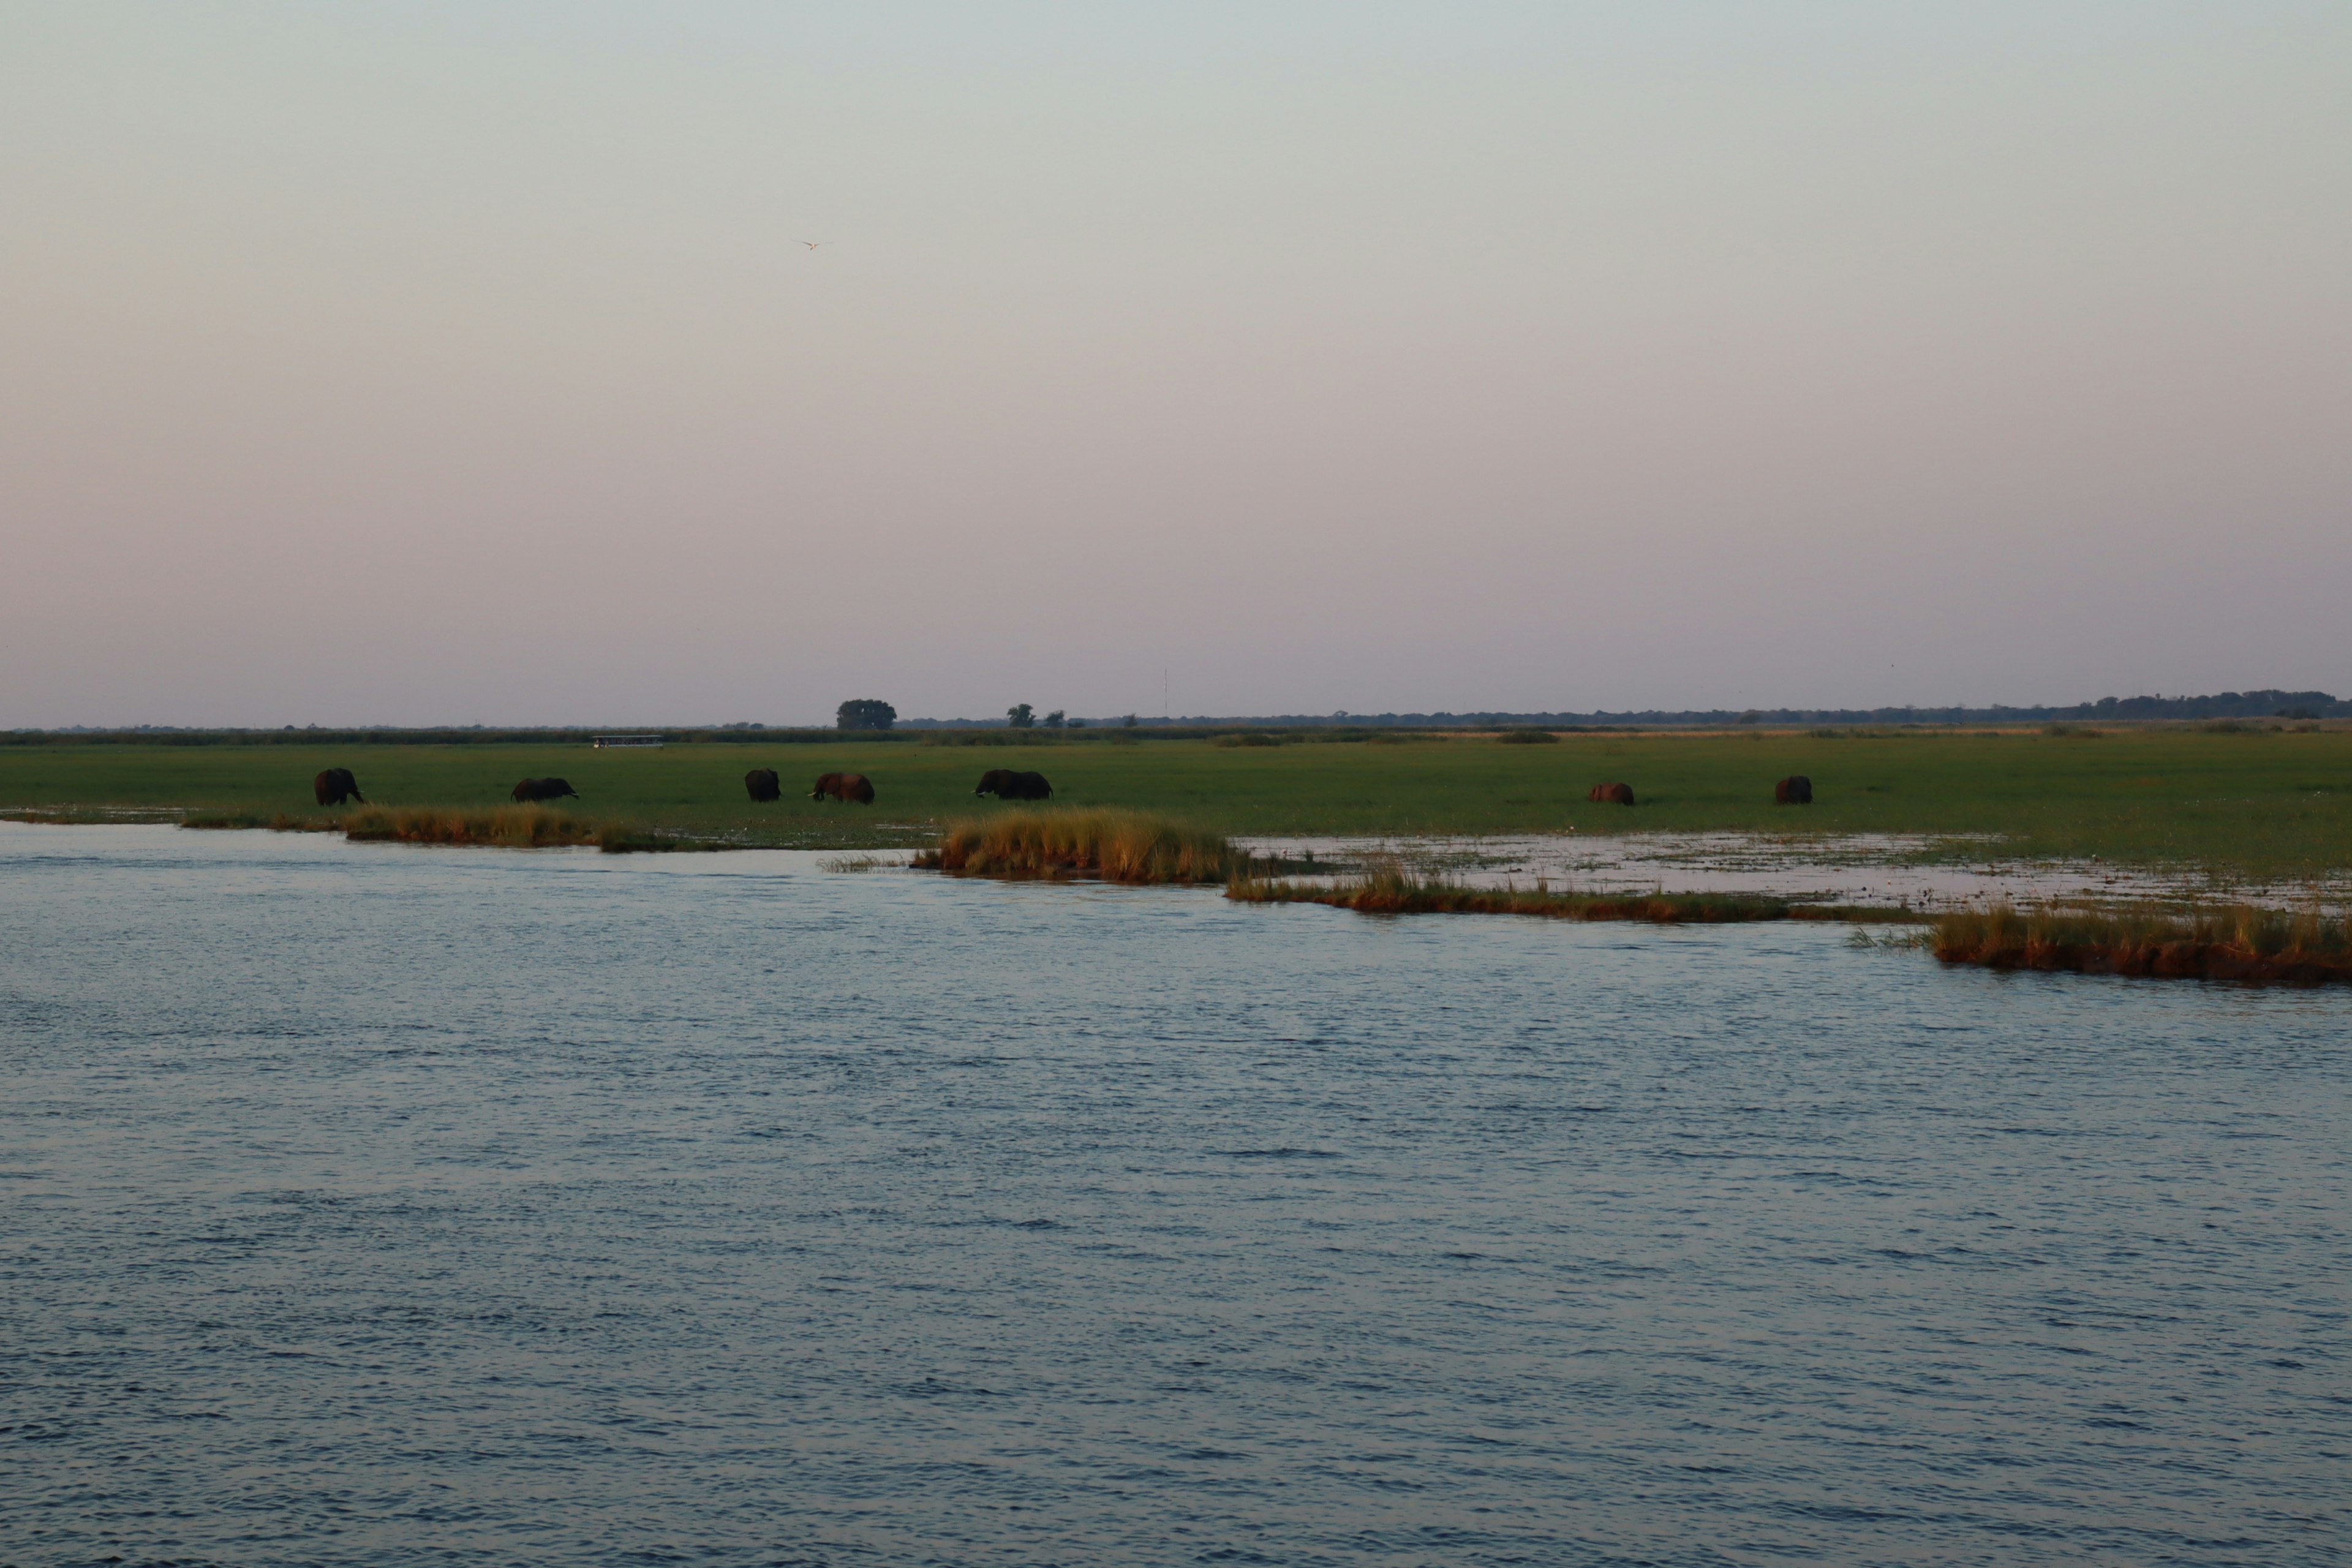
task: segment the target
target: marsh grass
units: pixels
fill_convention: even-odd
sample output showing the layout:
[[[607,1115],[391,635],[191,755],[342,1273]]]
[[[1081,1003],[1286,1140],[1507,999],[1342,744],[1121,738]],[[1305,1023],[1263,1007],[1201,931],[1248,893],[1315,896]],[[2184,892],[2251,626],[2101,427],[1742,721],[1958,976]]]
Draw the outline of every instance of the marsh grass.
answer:
[[[1495,738],[1502,744],[1559,744],[1559,736],[1547,730],[1524,728],[1501,731]]]
[[[1329,882],[1307,883],[1240,874],[1227,886],[1226,898],[1249,902],[1310,902],[1376,914],[1494,913],[1591,921],[1627,921],[1665,924],[1742,922],[1790,920],[1848,920],[1900,921],[1914,918],[1902,910],[1806,904],[1762,896],[1738,894],[1586,894],[1553,890],[1542,880],[1533,889],[1475,888],[1412,869],[1398,859],[1369,861],[1358,873]]]
[[[1007,877],[1092,877],[1118,883],[1220,883],[1246,868],[1246,858],[1223,837],[1162,816],[1121,809],[1054,808],[1013,811],[950,824],[935,848],[919,854],[911,864],[961,875]]]
[[[2297,911],[2239,905],[2196,910],[2114,910],[2055,903],[2018,908],[2005,904],[1945,914],[1935,922],[1933,950],[1938,960],[1998,968],[2293,984],[2352,981],[2352,915],[2332,916],[2316,908]]]

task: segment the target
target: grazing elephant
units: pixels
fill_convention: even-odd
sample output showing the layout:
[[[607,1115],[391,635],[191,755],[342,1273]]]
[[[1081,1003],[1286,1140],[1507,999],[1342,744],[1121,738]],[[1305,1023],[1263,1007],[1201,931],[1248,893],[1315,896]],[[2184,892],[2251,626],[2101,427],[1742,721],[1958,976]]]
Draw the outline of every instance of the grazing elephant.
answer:
[[[876,792],[870,781],[861,773],[836,773],[821,774],[811,793],[810,799],[819,801],[829,799],[863,805],[872,804],[876,797]]]
[[[1594,785],[1587,798],[1593,803],[1604,803],[1633,806],[1635,803],[1634,794],[1629,784],[1620,782],[1614,782]]]
[[[754,769],[746,773],[744,781],[750,798],[755,802],[772,802],[781,799],[781,786],[778,773],[773,769]]]
[[[314,793],[318,805],[324,806],[341,805],[348,800],[366,804],[352,772],[343,768],[330,768],[318,773],[314,780]]]
[[[563,779],[557,777],[543,778],[526,778],[514,786],[511,798],[517,803],[536,802],[565,797],[578,798],[578,793]]]
[[[1775,802],[1780,805],[1811,805],[1813,799],[1812,787],[1809,777],[1804,775],[1791,775],[1778,782],[1775,786]]]
[[[992,768],[984,773],[973,793],[977,795],[994,795],[1002,800],[1049,800],[1053,793],[1052,785],[1041,773]]]

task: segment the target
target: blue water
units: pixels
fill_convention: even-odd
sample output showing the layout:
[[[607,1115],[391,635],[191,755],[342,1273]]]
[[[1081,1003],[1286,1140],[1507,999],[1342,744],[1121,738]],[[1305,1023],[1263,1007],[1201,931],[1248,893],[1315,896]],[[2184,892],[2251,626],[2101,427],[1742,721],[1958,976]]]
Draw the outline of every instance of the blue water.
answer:
[[[2352,994],[1952,971],[1819,927],[1677,930],[1231,906],[1213,895],[832,874],[795,854],[635,858],[350,846],[326,837],[0,826],[0,1563],[635,1564],[2338,1563],[2351,1561]]]

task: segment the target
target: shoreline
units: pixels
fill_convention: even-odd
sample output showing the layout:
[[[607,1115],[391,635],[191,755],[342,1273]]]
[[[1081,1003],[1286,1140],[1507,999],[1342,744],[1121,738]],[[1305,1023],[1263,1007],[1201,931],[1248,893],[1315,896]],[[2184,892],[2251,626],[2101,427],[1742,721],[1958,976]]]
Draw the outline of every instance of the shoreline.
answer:
[[[1073,814],[1119,832],[1152,834],[1160,855],[1181,849],[1184,863],[1112,862],[1108,876],[1093,843],[1070,843],[1068,817],[1035,825],[1056,831],[1051,858],[1032,868],[1014,863],[942,865],[939,851],[841,852],[838,848],[785,851],[833,856],[818,867],[828,874],[921,869],[981,879],[1192,887],[1240,903],[1307,903],[1382,917],[1454,913],[1647,924],[1834,923],[1854,926],[1854,945],[1923,950],[1948,966],[2269,986],[2352,984],[2352,913],[2331,912],[2307,900],[2299,909],[2163,899],[1997,900],[1934,910],[1899,903],[1864,902],[1815,892],[1785,895],[1656,887],[1617,893],[1514,882],[1477,885],[1389,856],[1344,868],[1327,861],[1264,857],[1209,835],[1160,839],[1168,825],[1117,814]],[[419,847],[555,848],[611,853],[648,848],[775,849],[771,846],[644,844],[589,823],[549,828],[562,814],[521,808],[499,815],[509,830],[442,836],[382,830],[343,835],[350,844],[406,844]],[[55,814],[0,813],[0,823],[26,826],[192,827],[196,831],[305,831],[309,826],[239,822],[213,828],[155,813]],[[1913,933],[1873,938],[1860,927],[1914,927]]]

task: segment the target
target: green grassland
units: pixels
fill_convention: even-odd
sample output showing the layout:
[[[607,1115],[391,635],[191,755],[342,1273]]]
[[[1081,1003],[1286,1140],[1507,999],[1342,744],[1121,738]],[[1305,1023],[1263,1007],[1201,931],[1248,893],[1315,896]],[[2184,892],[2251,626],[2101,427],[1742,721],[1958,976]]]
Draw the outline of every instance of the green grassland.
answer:
[[[984,768],[1043,771],[1061,805],[1134,807],[1237,836],[1388,836],[1723,829],[1811,833],[1999,834],[1999,843],[1952,847],[1969,858],[2097,855],[2126,863],[2193,862],[2267,877],[2352,868],[2352,730],[2149,728],[2091,733],[1958,731],[1568,734],[1556,744],[1503,744],[1486,735],[1237,746],[1204,740],[1070,740],[1019,745],[923,744],[908,738],[791,746],[714,743],[603,752],[580,745],[171,745],[42,743],[0,747],[0,812],[69,815],[136,810],[320,818],[309,782],[329,764],[353,768],[370,801],[397,806],[497,805],[524,775],[561,774],[579,788],[576,815],[744,846],[882,847],[929,844],[942,821],[1000,809],[970,793]],[[879,791],[870,808],[808,801],[808,783],[824,771],[865,772]],[[785,781],[785,800],[760,805],[747,800],[741,775],[754,766],[776,767]],[[1796,772],[1815,781],[1812,807],[1776,807],[1772,781]],[[1591,784],[1627,781],[1640,802],[1632,809],[1587,802]]]

